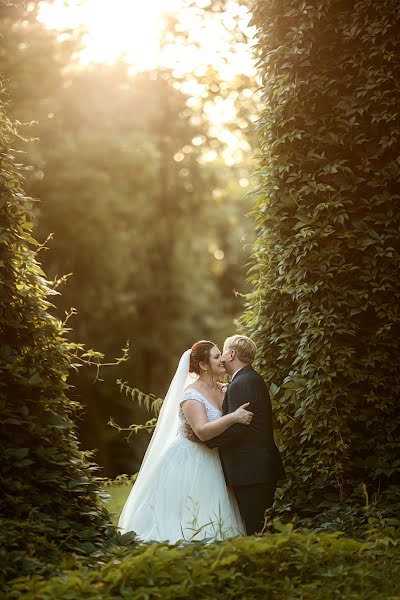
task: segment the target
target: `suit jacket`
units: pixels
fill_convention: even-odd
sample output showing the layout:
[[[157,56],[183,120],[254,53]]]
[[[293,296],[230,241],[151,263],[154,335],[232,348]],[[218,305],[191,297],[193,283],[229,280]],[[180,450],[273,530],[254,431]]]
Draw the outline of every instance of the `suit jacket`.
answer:
[[[226,391],[223,407],[223,414],[234,412],[240,405],[246,402],[250,402],[248,409],[254,413],[251,425],[235,424],[228,428],[225,432],[206,442],[207,446],[212,448],[218,447],[226,481],[228,485],[236,486],[270,482],[274,482],[285,477],[285,473],[281,457],[274,440],[272,424],[272,407],[267,387],[264,379],[248,364],[237,373]]]

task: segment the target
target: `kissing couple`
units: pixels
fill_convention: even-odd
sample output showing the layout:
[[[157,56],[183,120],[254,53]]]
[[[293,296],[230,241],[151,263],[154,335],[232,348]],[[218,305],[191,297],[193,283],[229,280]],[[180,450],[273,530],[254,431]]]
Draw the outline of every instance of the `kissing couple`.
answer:
[[[210,341],[199,341],[183,354],[162,406],[157,424],[135,482],[120,516],[118,526],[123,533],[133,531],[143,541],[166,541],[173,543],[179,540],[219,540],[238,535],[251,535],[263,529],[266,510],[272,507],[277,481],[285,477],[284,467],[273,437],[271,404],[267,387],[263,379],[251,366],[256,354],[256,344],[245,335],[235,335],[225,340],[222,355],[216,344]],[[226,388],[221,381],[227,372],[232,381]]]

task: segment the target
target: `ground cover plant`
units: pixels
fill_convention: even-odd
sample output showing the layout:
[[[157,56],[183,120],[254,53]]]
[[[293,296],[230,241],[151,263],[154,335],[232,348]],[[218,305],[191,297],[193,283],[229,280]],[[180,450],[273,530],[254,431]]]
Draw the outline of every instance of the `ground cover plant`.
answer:
[[[363,542],[333,534],[294,533],[287,525],[280,532],[259,537],[243,537],[212,544],[190,543],[182,545],[148,544],[115,556],[101,567],[66,570],[62,575],[48,579],[16,582],[9,598],[15,600],[77,600],[84,597],[88,600],[99,600],[111,598],[149,599],[208,598],[284,599],[359,600],[379,599],[386,600],[400,598],[400,541],[388,535],[382,539],[371,539]]]

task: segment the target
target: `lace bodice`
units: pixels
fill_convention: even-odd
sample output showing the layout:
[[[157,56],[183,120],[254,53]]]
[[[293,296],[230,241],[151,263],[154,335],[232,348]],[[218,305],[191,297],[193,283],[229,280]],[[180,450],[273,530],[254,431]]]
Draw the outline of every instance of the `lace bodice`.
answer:
[[[200,402],[204,405],[206,412],[208,421],[212,421],[217,419],[222,416],[222,412],[209,402],[203,394],[194,388],[189,388],[184,392],[180,407],[179,414],[180,423],[179,434],[185,437],[185,433],[184,428],[186,421],[184,414],[182,410],[182,403],[186,400],[195,400]]]

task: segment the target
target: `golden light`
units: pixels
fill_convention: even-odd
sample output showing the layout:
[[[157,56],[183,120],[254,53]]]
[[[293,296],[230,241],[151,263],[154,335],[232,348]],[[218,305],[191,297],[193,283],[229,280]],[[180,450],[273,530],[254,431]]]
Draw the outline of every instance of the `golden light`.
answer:
[[[183,92],[189,96],[188,106],[199,104],[199,98],[207,96],[206,84],[200,82],[196,76],[207,73],[210,68],[215,71],[222,80],[230,81],[240,74],[255,77],[256,72],[251,50],[251,41],[255,29],[248,26],[249,16],[247,9],[235,0],[229,0],[223,12],[207,12],[203,9],[210,4],[210,0],[198,0],[194,3],[183,0],[44,0],[40,4],[39,19],[46,27],[60,30],[60,38],[64,38],[68,29],[83,30],[83,48],[78,60],[82,65],[96,62],[113,63],[121,59],[130,65],[133,72],[155,69],[160,66],[171,69]],[[238,137],[223,126],[236,116],[232,98],[222,98],[204,106],[207,116],[214,125],[210,133],[224,141],[229,149],[223,152],[226,164],[233,164],[241,158],[243,148],[239,147]],[[165,28],[169,17],[177,18],[182,36],[175,37]],[[237,24],[250,41],[233,42],[232,33]],[[203,160],[212,161],[218,157],[214,150],[203,155]],[[199,137],[193,140],[193,145],[201,145],[204,141]],[[174,157],[178,163],[183,159],[180,153]]]
[[[207,0],[198,0],[195,5],[188,6],[185,0],[49,0],[41,2],[39,18],[47,27],[61,30],[83,28],[85,32],[83,39],[84,48],[80,57],[81,63],[100,62],[112,63],[121,58],[131,65],[136,70],[152,69],[161,66],[174,69],[175,75],[179,76],[189,72],[206,70],[209,64],[227,80],[240,72],[252,76],[254,69],[250,46],[245,43],[232,47],[230,31],[234,26],[235,19],[240,19],[242,31],[251,38],[254,30],[247,26],[249,16],[246,9],[232,0],[227,4],[227,10],[222,13],[208,13],[206,19],[203,6],[208,4]],[[165,31],[166,16],[179,16],[180,29],[189,33],[190,40],[176,40]],[[200,90],[186,89],[188,93],[200,94]],[[187,82],[187,87],[196,86],[195,82]]]
[[[152,69],[160,63],[160,39],[163,15],[166,10],[174,10],[177,4],[176,0],[86,0],[82,2],[71,0],[67,3],[62,0],[55,0],[51,2],[41,2],[39,18],[47,27],[58,29],[83,27],[86,32],[83,38],[84,49],[80,58],[82,63],[99,62],[114,62],[120,58],[133,65],[137,65],[141,69]]]

